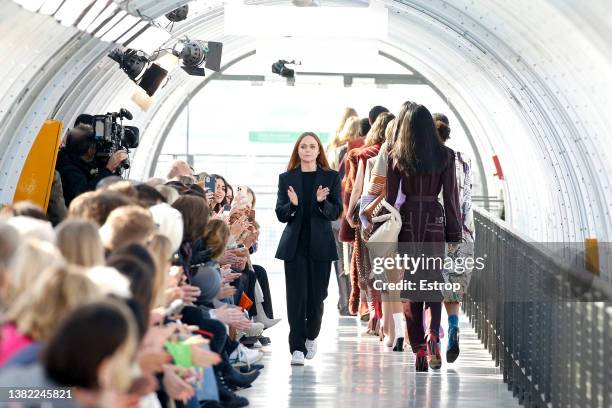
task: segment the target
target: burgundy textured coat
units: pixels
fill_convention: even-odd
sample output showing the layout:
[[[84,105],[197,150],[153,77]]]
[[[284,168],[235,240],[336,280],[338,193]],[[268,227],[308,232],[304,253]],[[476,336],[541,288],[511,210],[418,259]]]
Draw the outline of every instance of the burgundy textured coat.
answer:
[[[441,172],[407,175],[401,172],[393,166],[392,160],[389,160],[386,200],[392,204],[396,202],[400,179],[402,183],[402,191],[406,196],[406,200],[399,209],[402,219],[402,228],[398,238],[398,242],[460,242],[462,236],[461,219],[459,207],[458,191],[455,174],[455,153],[450,149],[445,147],[449,156],[447,165]],[[443,207],[438,201],[438,196],[442,190],[443,196]]]
[[[448,161],[446,167],[440,171],[426,174],[414,174],[408,175],[395,168],[389,159],[387,178],[387,193],[386,200],[395,205],[400,181],[402,190],[406,197],[405,202],[398,208],[402,219],[402,226],[398,238],[398,253],[415,257],[445,257],[445,242],[457,243],[461,241],[462,235],[461,218],[459,208],[458,190],[455,173],[455,154],[451,149],[444,147],[448,155]],[[437,302],[442,301],[443,297],[441,291],[425,290],[419,290],[419,281],[436,282],[443,283],[442,270],[437,266],[427,264],[411,271],[407,268],[404,272],[404,280],[414,282],[416,290],[402,290],[400,297],[405,300]],[[437,199],[442,191],[443,205]]]

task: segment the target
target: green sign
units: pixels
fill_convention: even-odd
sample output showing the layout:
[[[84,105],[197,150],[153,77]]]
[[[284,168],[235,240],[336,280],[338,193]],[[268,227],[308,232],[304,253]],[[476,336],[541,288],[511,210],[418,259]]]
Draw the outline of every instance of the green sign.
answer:
[[[249,141],[259,143],[294,143],[298,138],[302,132],[278,131],[249,131]],[[322,143],[326,145],[329,140],[330,134],[327,132],[315,132],[319,137]]]

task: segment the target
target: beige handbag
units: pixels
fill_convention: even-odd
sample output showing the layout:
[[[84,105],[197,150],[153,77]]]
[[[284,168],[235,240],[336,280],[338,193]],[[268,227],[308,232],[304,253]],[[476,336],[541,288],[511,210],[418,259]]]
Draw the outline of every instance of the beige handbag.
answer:
[[[366,244],[367,247],[371,252],[373,249],[377,256],[386,256],[395,252],[397,248],[398,236],[402,226],[401,216],[398,210],[384,199],[379,203],[389,212],[375,217],[372,220],[373,223],[381,223],[372,234]]]

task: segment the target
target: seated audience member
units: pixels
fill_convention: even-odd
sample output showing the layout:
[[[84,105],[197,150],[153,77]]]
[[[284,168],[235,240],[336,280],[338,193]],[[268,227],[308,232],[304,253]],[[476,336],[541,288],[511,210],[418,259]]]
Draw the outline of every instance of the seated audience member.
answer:
[[[50,222],[27,216],[14,216],[5,220],[5,221],[19,232],[21,238],[24,239],[30,238],[35,239],[53,244],[55,244],[55,232]]]
[[[211,200],[208,195],[209,201],[209,205],[213,213],[217,214],[222,212],[224,206],[227,202],[226,198],[227,186],[227,181],[221,176],[217,174],[212,174],[216,179],[216,184],[214,193]]]
[[[0,317],[1,319],[3,309],[8,305],[7,297],[9,292],[11,291],[10,284],[11,275],[10,268],[14,255],[20,243],[20,237],[18,231],[4,221],[0,219]]]
[[[166,201],[165,197],[157,190],[155,188],[143,183],[134,185],[137,195],[136,199],[139,205],[146,208],[150,207],[154,205],[167,202]]]
[[[166,177],[167,181],[175,180],[179,180],[179,178],[183,176],[190,177],[193,183],[193,178],[194,174],[192,169],[189,164],[182,160],[176,160],[171,163]]]
[[[183,195],[186,194],[191,191],[189,187],[181,182],[177,180],[171,180],[167,182],[164,185],[170,187],[176,190],[179,195]]]
[[[38,205],[30,201],[19,201],[3,208],[1,212],[8,214],[12,216],[23,216],[38,219],[44,221],[49,221],[49,220],[43,209]]]
[[[101,299],[101,295],[96,286],[78,267],[56,266],[48,268],[41,273],[34,282],[13,301],[6,314],[0,338],[0,366],[4,365],[8,360],[25,347],[37,342],[43,342],[48,340],[58,321],[80,305]]]
[[[236,291],[235,287],[229,286],[222,286],[222,278],[224,283],[228,283],[239,277],[239,274],[234,274],[227,268],[221,268],[217,261],[224,254],[229,237],[229,229],[226,223],[221,220],[212,219],[207,225],[202,240],[202,246],[204,249],[195,254],[193,258],[197,265],[197,269],[191,280],[192,284],[200,289],[201,293],[196,302],[197,305],[204,306],[209,308],[213,307],[213,300],[218,299],[223,299],[233,295]]]
[[[88,192],[81,195],[74,199],[69,208],[68,215],[69,218],[80,218],[92,221],[101,226],[105,223],[109,214],[116,208],[133,204],[135,202],[117,192],[105,191],[98,191],[96,192]]]
[[[9,267],[10,272],[6,286],[6,291],[2,297],[2,302],[10,306],[14,300],[37,282],[42,272],[45,268],[64,262],[61,254],[54,245],[48,242],[30,238],[22,240],[18,247]]]
[[[135,358],[138,344],[136,326],[128,308],[119,301],[107,300],[88,304],[77,308],[59,322],[55,331],[42,350],[42,357],[38,363],[22,367],[13,367],[0,373],[0,383],[9,387],[32,387],[50,389],[65,387],[72,387],[71,402],[78,406],[118,406],[126,403],[127,393],[133,381],[133,362]],[[132,404],[139,401],[132,398]],[[86,353],[78,352],[85,349]]]
[[[117,192],[123,196],[128,198],[134,202],[138,202],[138,194],[135,185],[137,184],[131,181],[123,180],[119,181],[113,183],[108,186],[96,191],[102,191]]]
[[[105,261],[104,256],[104,248],[99,233],[99,228],[94,222],[76,218],[72,218],[64,221],[56,227],[56,234],[57,246],[64,258],[68,263],[84,267],[90,267],[104,265]]]
[[[226,187],[226,198],[227,204],[232,205],[232,204],[234,197],[234,193],[233,188],[231,185],[227,184]]]
[[[198,240],[203,237],[205,228],[210,216],[210,212],[206,200],[199,196],[191,195],[183,195],[173,203],[172,207],[176,209],[181,213],[183,221],[183,234],[182,243],[178,253],[181,259],[181,263],[187,276],[190,276],[192,249],[193,244]]]
[[[170,269],[172,265],[172,257],[178,248],[178,244],[175,249],[170,239],[161,233],[157,233],[151,237],[146,246],[150,253],[155,263],[155,272],[153,280],[152,299],[152,308],[164,307],[169,306],[171,301],[166,301],[166,290]],[[181,224],[181,232],[182,230],[182,222]]]
[[[170,205],[166,203],[161,203],[148,208],[151,213],[158,233],[163,235],[169,239],[171,243],[172,253],[176,252],[179,248],[181,244],[183,236],[183,219],[181,213]]]
[[[155,225],[149,210],[136,205],[130,205],[117,208],[110,213],[105,223],[100,229],[100,234],[105,248],[111,251],[132,243],[144,245],[148,239],[155,231]]]
[[[127,277],[130,282],[130,286],[131,298],[138,307],[137,313],[142,314],[143,323],[143,327],[138,327],[143,333],[148,325],[150,312],[152,309],[153,281],[155,273],[155,265],[151,256],[145,248],[136,244],[131,244],[123,247],[110,255],[107,261],[107,266],[114,268]],[[138,253],[138,257],[135,253]]]

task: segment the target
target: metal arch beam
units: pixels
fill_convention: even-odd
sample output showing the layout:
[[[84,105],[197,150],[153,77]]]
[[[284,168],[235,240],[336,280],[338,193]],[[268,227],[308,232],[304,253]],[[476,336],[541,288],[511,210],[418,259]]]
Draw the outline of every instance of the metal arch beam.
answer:
[[[443,92],[429,80],[411,66],[400,59],[383,51],[379,51],[379,55],[392,61],[407,69],[413,73],[410,77],[416,78],[419,82],[430,86],[442,99],[446,101],[450,109],[458,120],[467,137],[475,156],[474,158],[482,183],[482,194],[484,197],[484,206],[488,209],[488,190],[487,179],[482,160],[476,143],[471,133],[462,117],[451,101],[448,101]],[[166,123],[161,132],[161,136],[155,148],[154,156],[148,171],[148,176],[153,177],[157,165],[158,159],[169,132],[185,107],[190,103],[191,99],[213,80],[220,79],[224,79],[223,72],[232,66],[255,54],[257,50],[252,50],[238,57],[224,65],[220,71],[208,77],[194,88],[175,110],[170,119]],[[262,79],[258,75],[257,80]]]
[[[489,208],[489,199],[487,179],[482,160],[477,146],[473,136],[459,112],[450,100],[448,100],[442,91],[418,71],[402,60],[383,51],[379,51],[379,55],[389,59],[398,64],[411,71],[418,76],[438,94],[448,105],[450,109],[458,120],[469,142],[475,156],[474,160],[477,165],[480,175],[482,183],[482,195],[484,196],[483,205],[485,208]]]
[[[161,132],[161,136],[155,148],[154,154],[148,172],[149,177],[153,177],[155,169],[157,166],[158,159],[168,134],[168,132],[172,127],[184,109],[198,92],[214,79],[222,75],[224,71],[225,71],[234,65],[255,54],[257,50],[252,50],[232,60],[223,66],[221,70],[207,77],[193,89],[181,103],[181,104],[176,107],[169,121],[167,121]]]

